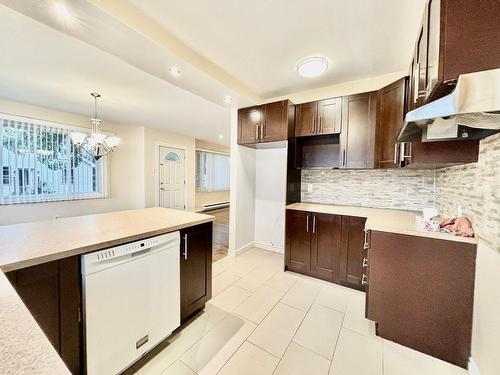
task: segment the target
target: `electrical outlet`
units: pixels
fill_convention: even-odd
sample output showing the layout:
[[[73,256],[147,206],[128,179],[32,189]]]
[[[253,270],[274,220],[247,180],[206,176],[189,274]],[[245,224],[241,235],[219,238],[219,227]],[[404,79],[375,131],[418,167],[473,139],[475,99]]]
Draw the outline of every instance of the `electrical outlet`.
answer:
[[[307,191],[310,193],[314,192],[313,191],[313,184],[309,183],[307,185]]]

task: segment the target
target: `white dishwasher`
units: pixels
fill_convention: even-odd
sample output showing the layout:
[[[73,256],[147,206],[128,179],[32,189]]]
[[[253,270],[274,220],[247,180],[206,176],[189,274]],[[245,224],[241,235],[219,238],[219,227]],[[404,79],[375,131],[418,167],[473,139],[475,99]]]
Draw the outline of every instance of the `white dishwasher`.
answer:
[[[180,232],[175,232],[87,254],[81,257],[82,265],[84,318],[87,375],[106,375],[119,373],[128,367],[170,334],[180,325]]]

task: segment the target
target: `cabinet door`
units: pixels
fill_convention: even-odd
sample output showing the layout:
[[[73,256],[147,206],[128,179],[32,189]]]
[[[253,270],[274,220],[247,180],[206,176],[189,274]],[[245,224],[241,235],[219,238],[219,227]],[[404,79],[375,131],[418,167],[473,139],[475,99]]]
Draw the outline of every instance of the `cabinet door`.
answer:
[[[341,283],[361,290],[365,289],[362,283],[363,274],[365,270],[363,266],[363,260],[367,255],[367,251],[363,248],[364,242],[364,230],[366,218],[359,217],[343,216],[342,225],[342,247],[340,267],[340,275]]]
[[[342,216],[317,213],[312,213],[312,227],[311,256],[311,275],[333,282],[338,282],[340,269],[342,222]]]
[[[355,95],[347,96],[343,98],[342,122],[341,145],[341,168],[374,168],[374,147],[376,116],[376,93],[365,93]]]
[[[419,107],[425,103],[426,96],[425,93],[426,93],[425,88],[427,80],[427,22],[424,22],[419,32],[415,52],[415,74],[414,78],[415,82],[414,89],[414,103],[415,107]],[[425,12],[424,21],[427,14],[427,12]]]
[[[311,256],[310,252],[312,227],[312,218],[310,213],[296,210],[286,210],[286,233],[285,256],[285,265],[288,270],[305,274],[310,274],[310,261]]]
[[[429,0],[427,8],[427,31],[428,35],[427,50],[427,67],[426,78],[425,95],[424,100],[427,100],[433,93],[439,84],[440,83],[439,60],[440,43],[441,33],[441,0]]]
[[[369,301],[367,318],[377,322],[377,332],[379,336],[462,367],[466,368],[470,356],[471,342],[476,245],[451,241],[383,232],[372,231],[370,236],[368,289]]]
[[[180,264],[181,310],[181,322],[185,321],[194,313],[204,307],[206,302],[211,298],[212,242],[212,223],[188,228],[181,231]]]
[[[405,96],[406,78],[403,78],[386,87],[378,91],[378,103],[377,126],[376,140],[377,158],[377,164],[379,168],[394,168],[399,166],[400,158],[399,146],[396,140],[397,134],[404,121],[405,109]]]
[[[261,106],[257,106],[255,107],[246,108],[238,110],[238,144],[253,144],[258,142],[260,137],[260,128],[263,121],[263,110]]]
[[[317,134],[333,134],[341,132],[342,110],[342,98],[333,98],[329,99],[323,100],[318,103],[318,129]]]
[[[318,102],[312,102],[300,104],[296,106],[295,129],[295,136],[304,136],[315,135],[317,132],[316,124],[318,117]]]
[[[287,100],[266,104],[264,106],[264,124],[262,132],[262,140],[266,142],[287,140],[288,132],[288,101]]]

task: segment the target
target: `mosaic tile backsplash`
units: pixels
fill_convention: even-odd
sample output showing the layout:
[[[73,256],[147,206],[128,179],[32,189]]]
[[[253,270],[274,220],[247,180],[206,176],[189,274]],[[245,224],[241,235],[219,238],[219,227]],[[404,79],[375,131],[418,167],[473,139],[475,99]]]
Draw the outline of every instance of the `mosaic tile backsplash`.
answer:
[[[453,217],[457,215],[457,208],[461,206],[462,214],[470,219],[476,231],[481,237],[500,249],[500,133],[481,140],[480,146],[479,161],[475,163],[435,170],[356,170],[347,171],[337,170],[302,170],[302,202],[320,203],[413,210],[418,210],[435,205],[442,217]],[[311,184],[312,192],[308,192],[308,184]]]
[[[436,170],[436,206],[443,216],[456,216],[458,204],[462,207],[462,215],[467,217],[471,220],[477,234],[492,244],[496,249],[500,251],[500,133],[484,139],[480,142],[479,161],[475,163]]]
[[[435,191],[435,175],[433,170],[402,170],[391,169],[381,170],[303,170],[301,181],[301,201],[309,202],[359,206],[381,208],[388,208],[412,210],[421,210],[425,207],[432,207],[434,203]],[[312,192],[308,192],[308,184],[311,184]]]

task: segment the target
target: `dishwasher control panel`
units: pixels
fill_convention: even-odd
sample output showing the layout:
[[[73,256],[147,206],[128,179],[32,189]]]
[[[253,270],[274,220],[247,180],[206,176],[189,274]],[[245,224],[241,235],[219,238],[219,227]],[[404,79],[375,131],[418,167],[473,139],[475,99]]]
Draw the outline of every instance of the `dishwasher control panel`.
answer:
[[[179,232],[173,232],[137,241],[111,248],[94,252],[88,254],[82,255],[82,273],[85,274],[95,272],[103,268],[109,267],[109,263],[119,263],[127,261],[131,258],[154,252],[165,247],[180,245],[180,236]]]

